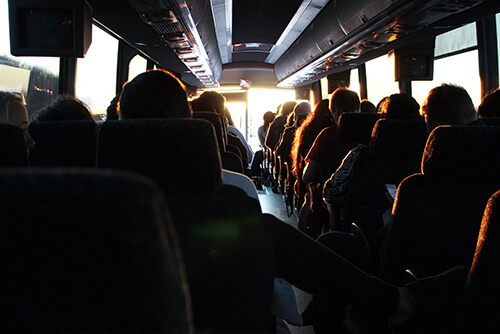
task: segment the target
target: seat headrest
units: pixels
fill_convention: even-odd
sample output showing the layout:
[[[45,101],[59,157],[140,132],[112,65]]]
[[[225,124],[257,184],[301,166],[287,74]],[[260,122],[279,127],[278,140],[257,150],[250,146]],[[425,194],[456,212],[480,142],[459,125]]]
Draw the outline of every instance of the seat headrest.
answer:
[[[427,142],[422,161],[422,171],[425,176],[433,180],[441,182],[476,183],[489,183],[500,182],[500,127],[490,126],[440,126],[432,131]]]
[[[166,195],[189,193],[207,193],[212,192],[219,188],[222,183],[222,172],[221,161],[213,125],[207,121],[200,119],[147,119],[143,120],[132,120],[108,121],[102,125],[99,136],[97,166],[100,167],[121,169],[133,171],[149,177],[159,184]]]
[[[207,112],[195,111],[197,112],[193,112],[193,118],[200,119],[204,119],[210,122],[214,127],[217,137],[220,152],[224,152],[225,142],[223,126],[223,122],[220,115],[215,113],[216,112]]]
[[[425,122],[421,120],[382,119],[375,124],[372,135],[372,146],[374,157],[378,159],[393,160],[410,160],[421,161],[428,134],[427,133]]]
[[[62,120],[60,121],[36,121],[29,124],[28,131],[35,142],[35,146],[30,153],[30,162],[31,166],[84,167],[95,167],[96,151],[98,131],[97,124],[91,120]]]
[[[0,222],[2,285],[0,289],[2,300],[0,307],[3,317],[0,327],[1,332],[163,332],[189,332],[189,322],[185,281],[178,243],[160,191],[150,180],[135,174],[112,171],[45,169],[17,169],[0,171]]]
[[[346,113],[342,113],[339,119],[339,122],[337,134],[337,142],[363,143],[367,144],[369,142],[373,127],[376,122],[380,116],[379,114]]]

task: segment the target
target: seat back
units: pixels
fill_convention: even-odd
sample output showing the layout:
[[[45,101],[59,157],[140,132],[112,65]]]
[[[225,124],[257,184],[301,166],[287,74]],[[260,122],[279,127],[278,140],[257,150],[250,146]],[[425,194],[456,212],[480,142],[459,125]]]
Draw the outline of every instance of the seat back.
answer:
[[[204,119],[210,122],[214,127],[220,152],[222,153],[225,149],[226,145],[226,141],[225,134],[223,128],[223,123],[219,114],[212,112],[207,112],[197,111],[193,113],[193,118]]]
[[[421,161],[423,152],[425,147],[428,135],[424,120],[379,119],[374,126],[371,141],[371,146],[374,158],[381,160],[402,160]]]
[[[337,135],[337,142],[363,143],[367,144],[370,140],[373,128],[380,116],[380,114],[373,114],[351,113],[343,113],[339,119]]]
[[[0,167],[17,167],[28,166],[28,154],[25,140],[22,132],[19,127],[13,125],[8,123],[0,123]]]
[[[189,308],[184,269],[180,259],[175,232],[167,213],[164,200],[158,188],[143,177],[119,172],[87,170],[36,170],[1,171],[0,176],[0,193],[1,200],[0,221],[1,254],[0,269],[2,302],[0,306],[1,314],[0,331],[5,332],[168,332],[185,333],[192,332],[191,313]]]
[[[78,167],[95,167],[96,159],[96,150],[98,129],[96,123],[90,120],[73,120],[69,121],[39,121],[31,123],[27,129],[35,142],[35,147],[31,150],[30,157],[30,166]]]
[[[373,129],[373,127],[379,118],[380,114],[343,113],[340,117],[337,132],[337,137],[335,141],[328,144],[325,148],[323,155],[321,168],[320,183],[324,184],[337,169],[341,165],[342,161],[349,151],[355,147],[359,143],[368,144],[370,140]]]
[[[405,269],[412,269],[420,277],[433,275],[448,269],[454,265],[471,263],[483,211],[487,201],[500,186],[499,164],[500,160],[500,127],[475,127],[457,126],[455,127],[439,127],[430,134],[422,161],[422,174],[416,174],[405,179],[399,186],[393,210],[393,222],[381,254],[381,275],[384,280],[395,283],[402,283]]]
[[[474,257],[466,285],[466,290],[464,296],[464,309],[461,329],[466,333],[476,333],[489,332],[500,327],[500,315],[498,311],[500,308],[500,289],[498,283],[500,279],[500,192],[498,190],[489,200],[485,209],[477,242]]]
[[[372,136],[371,147],[372,155],[360,158],[353,164],[348,196],[345,205],[345,218],[349,217],[356,207],[363,206],[376,207],[382,209],[388,209],[392,203],[386,198],[386,184],[393,184],[398,185],[403,179],[412,174],[419,172],[423,153],[427,138],[426,127],[424,121],[410,120],[398,120],[380,119],[375,125]]]
[[[197,119],[153,119],[151,120],[131,120],[109,121],[103,124],[100,131],[98,143],[98,154],[97,167],[102,168],[115,168],[133,171],[147,176],[157,182],[166,195],[189,193],[207,193],[215,191],[222,183],[222,173],[221,162],[213,126],[208,121]]]

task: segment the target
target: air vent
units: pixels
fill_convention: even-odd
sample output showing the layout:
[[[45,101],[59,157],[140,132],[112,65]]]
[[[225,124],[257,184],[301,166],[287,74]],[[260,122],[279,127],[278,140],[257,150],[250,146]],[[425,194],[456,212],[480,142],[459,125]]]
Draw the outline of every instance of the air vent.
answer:
[[[161,1],[153,0],[128,0],[133,9],[135,10],[144,22],[149,25],[177,56],[184,64],[198,79],[205,87],[212,86],[218,86],[218,82],[222,69],[219,56],[210,54],[211,58],[209,58],[209,52],[211,49],[211,44],[215,44],[215,49],[218,50],[216,42],[208,39],[206,44],[202,39],[188,6],[184,0],[165,0]],[[207,16],[207,20],[209,20],[213,27],[213,18]]]

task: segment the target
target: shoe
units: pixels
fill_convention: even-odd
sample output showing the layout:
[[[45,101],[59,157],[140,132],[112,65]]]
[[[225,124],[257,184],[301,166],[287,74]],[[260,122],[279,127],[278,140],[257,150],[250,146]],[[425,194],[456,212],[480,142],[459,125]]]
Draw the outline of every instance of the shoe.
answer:
[[[469,268],[461,265],[462,266],[456,266],[438,275],[422,279],[417,280],[405,285],[405,289],[414,297],[414,309],[412,314],[409,319],[398,325],[390,325],[395,333],[401,332],[405,333],[414,332],[433,332],[450,331],[450,327],[458,311],[460,298],[465,286]]]

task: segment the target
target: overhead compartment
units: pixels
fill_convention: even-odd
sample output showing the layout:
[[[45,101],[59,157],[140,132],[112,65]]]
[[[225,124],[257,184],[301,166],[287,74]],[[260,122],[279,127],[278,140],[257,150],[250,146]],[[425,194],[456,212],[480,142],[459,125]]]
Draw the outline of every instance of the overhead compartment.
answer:
[[[368,53],[425,29],[433,29],[433,24],[447,17],[468,10],[486,0],[385,0],[332,0],[323,9],[292,45],[275,64],[275,73],[281,87],[293,87],[297,85],[302,85],[312,78],[317,79],[342,67],[345,69],[345,65]],[[443,29],[436,26],[436,34]],[[314,41],[317,48],[312,47],[310,41]]]

